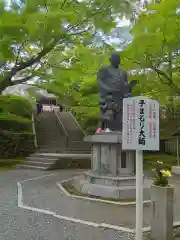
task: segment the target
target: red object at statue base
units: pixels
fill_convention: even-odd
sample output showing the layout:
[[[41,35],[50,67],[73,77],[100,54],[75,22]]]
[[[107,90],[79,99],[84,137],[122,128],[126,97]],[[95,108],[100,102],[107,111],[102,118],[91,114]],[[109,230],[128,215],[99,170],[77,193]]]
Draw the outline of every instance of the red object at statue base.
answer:
[[[102,128],[98,128],[97,131],[97,133],[101,133],[102,132]]]

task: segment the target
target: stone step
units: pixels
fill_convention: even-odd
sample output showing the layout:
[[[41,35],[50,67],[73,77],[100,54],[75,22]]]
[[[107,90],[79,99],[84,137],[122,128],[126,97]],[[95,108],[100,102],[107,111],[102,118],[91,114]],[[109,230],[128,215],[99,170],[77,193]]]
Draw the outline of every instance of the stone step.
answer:
[[[63,140],[63,138],[59,137],[61,136],[57,137],[53,135],[50,137],[48,135],[44,134],[45,135],[39,136],[37,138],[38,140],[46,143],[52,143],[50,142],[55,143],[56,143],[56,144]]]
[[[40,170],[47,170],[47,168],[45,167],[34,166],[26,164],[22,164],[24,165],[17,165],[17,168],[29,169]]]
[[[92,154],[84,154],[80,153],[82,154],[74,153],[43,153],[40,155],[45,156],[54,156],[58,158],[59,159],[87,159],[85,158],[90,159],[91,155]]]
[[[70,142],[69,140],[69,145],[72,146],[76,146],[76,147],[80,146],[84,146],[87,147],[92,146],[88,144],[81,141],[77,142],[78,143],[74,142]]]
[[[44,148],[46,147],[41,147],[41,148],[36,151],[39,152],[45,152],[43,151],[48,152],[60,152],[62,148],[60,147],[56,148],[52,147]]]
[[[72,141],[73,144],[79,144],[90,145],[90,143],[83,141],[85,140],[78,141],[80,140],[75,140],[77,141]]]
[[[77,150],[75,149],[80,150],[90,150],[92,148],[85,146],[87,147],[81,146],[78,147],[74,146],[68,146],[67,149],[70,149]]]
[[[35,157],[42,158],[46,158],[46,157],[50,159],[56,159],[57,157],[57,156],[49,154],[46,155],[46,154],[36,152],[29,156],[30,157]]]
[[[39,152],[59,152],[61,147],[61,144],[63,137],[62,133],[57,123],[57,117],[51,112],[43,112],[43,115],[40,122],[37,123],[36,128],[37,137],[37,141],[39,148],[36,150]]]
[[[41,141],[42,142],[38,141],[40,142],[39,147],[40,149],[44,148],[43,149],[49,148],[48,149],[54,148],[52,149],[57,149],[61,147],[62,143],[60,143],[56,142],[56,143],[47,142],[43,141],[45,142]]]
[[[61,144],[57,145],[50,145],[52,144],[47,145],[47,143],[43,143],[45,144],[41,144],[37,145],[40,147],[36,150],[39,150],[44,149],[42,150],[46,149],[50,149],[57,150],[61,148],[62,146],[61,145],[63,144],[59,145]]]
[[[36,150],[47,149],[56,149],[57,150],[63,147],[63,144],[62,143],[57,145],[57,144],[52,145],[54,144],[50,144],[48,145],[47,143],[43,143],[38,145],[40,147]]]
[[[72,133],[72,136],[71,133],[68,133],[68,136],[69,142],[80,141],[78,142],[83,141],[83,137],[80,137]]]
[[[74,119],[71,114],[67,112],[62,112],[64,113],[58,113],[58,115],[62,123],[68,134],[69,138],[69,139],[74,140],[82,140],[84,136],[84,134],[80,129],[77,123]]]
[[[31,157],[27,157],[25,160],[25,162],[37,162],[41,163],[50,164],[54,163],[57,159],[57,157],[51,158],[53,157],[47,156],[29,156]]]
[[[70,147],[68,144],[67,148],[70,149],[82,149],[89,150],[92,148],[89,146],[80,146],[82,145],[78,146],[75,146],[71,145]]]
[[[63,151],[61,149],[55,150],[57,149],[43,149],[36,151],[39,153],[60,153]]]
[[[60,118],[65,128],[71,127],[68,129],[74,130],[80,131],[78,126],[77,124],[72,117],[68,112],[59,112],[61,113],[57,113],[59,118]]]
[[[25,163],[24,161],[25,165],[35,166],[38,167],[42,167],[49,168],[55,161],[50,162],[52,163],[46,162],[40,162],[36,160],[32,161],[26,161],[25,159]]]
[[[64,142],[64,138],[59,137],[59,138],[54,137],[56,136],[49,138],[51,137],[49,137],[44,134],[44,136],[38,136],[37,139],[41,144],[41,141],[43,145],[44,144],[48,145],[46,144],[50,145],[49,144],[53,145],[56,144],[54,145],[60,144],[63,140]]]
[[[77,146],[75,147],[81,146],[90,147],[91,145],[82,141],[69,141],[69,145],[72,146]]]
[[[71,153],[90,153],[90,151],[86,150],[67,150],[64,152]]]
[[[39,144],[39,146],[38,150],[45,149],[60,149],[60,147],[62,147],[64,143],[62,143],[56,144],[58,143],[54,144],[48,144],[46,141],[45,143]]]
[[[57,130],[58,129],[54,129],[54,131],[51,130],[50,132],[46,130],[46,135],[52,136],[50,135],[54,136],[52,135],[56,134],[56,136],[63,136],[60,132],[58,135]],[[44,129],[39,130],[41,129],[38,129],[38,133],[43,135],[46,128],[42,128]]]
[[[80,147],[67,146],[67,149],[70,149],[77,150],[75,149],[80,150],[84,150],[82,149],[86,150],[90,150],[92,148],[88,147],[84,147],[78,146]]]

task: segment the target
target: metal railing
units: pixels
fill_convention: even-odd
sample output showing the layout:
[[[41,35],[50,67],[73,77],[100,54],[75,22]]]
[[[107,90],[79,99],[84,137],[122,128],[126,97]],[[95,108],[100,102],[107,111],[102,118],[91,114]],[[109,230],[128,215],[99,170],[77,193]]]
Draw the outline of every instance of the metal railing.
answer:
[[[73,114],[69,111],[68,112],[71,116],[75,122],[79,129],[84,135],[85,137],[87,135],[84,130],[83,130],[81,126]]]
[[[58,115],[57,111],[53,111],[54,115],[55,113],[56,118],[58,121],[58,127],[60,124],[61,129],[63,132],[65,136],[66,140],[65,139],[66,145],[67,148],[68,144],[68,139],[69,137],[67,132],[59,116]]]

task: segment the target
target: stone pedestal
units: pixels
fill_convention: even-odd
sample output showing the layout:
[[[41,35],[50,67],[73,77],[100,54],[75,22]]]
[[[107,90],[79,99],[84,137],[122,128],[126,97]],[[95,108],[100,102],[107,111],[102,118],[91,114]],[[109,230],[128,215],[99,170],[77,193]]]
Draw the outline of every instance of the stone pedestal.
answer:
[[[79,187],[76,180],[76,186],[81,192],[86,194],[93,195],[106,198],[117,199],[130,199],[135,198],[136,193],[136,189],[135,187],[136,183],[135,170],[135,151],[122,151],[122,132],[112,132],[108,133],[102,133],[84,137],[84,141],[92,143],[91,158],[91,171],[84,173],[84,179],[80,179]],[[144,199],[146,200],[150,198],[149,189],[144,188]]]
[[[152,221],[151,228],[152,226],[151,239],[154,240],[171,240],[173,235],[173,211],[174,193],[174,189],[172,186],[166,187],[154,186],[153,184],[152,189],[151,195],[152,205]]]
[[[88,136],[84,138],[84,141],[90,142],[92,145],[92,152],[91,150],[92,158],[92,165],[91,170],[92,172],[97,174],[98,175],[106,175],[114,177],[123,176],[130,176],[135,175],[135,152],[133,151],[122,151],[122,135],[121,133],[117,133],[111,132],[113,133],[105,133]]]

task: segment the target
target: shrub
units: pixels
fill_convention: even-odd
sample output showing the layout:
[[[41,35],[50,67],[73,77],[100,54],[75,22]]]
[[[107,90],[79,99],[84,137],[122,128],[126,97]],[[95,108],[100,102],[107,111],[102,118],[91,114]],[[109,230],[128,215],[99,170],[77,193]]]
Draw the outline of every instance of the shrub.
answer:
[[[0,113],[7,113],[14,114],[18,116],[20,116],[26,118],[31,118],[31,115],[33,110],[33,106],[31,102],[27,99],[23,97],[19,96],[11,95],[7,95],[5,96],[0,96]]]
[[[33,108],[32,103],[28,100],[22,97],[16,96],[9,95],[5,96],[0,96],[0,152],[0,156],[7,157],[24,156],[34,151],[34,146],[32,130],[32,124],[31,119]]]
[[[34,144],[34,138],[33,134],[24,133],[20,133],[10,132],[4,131],[6,132],[0,133],[0,156],[4,158],[22,156],[27,156],[32,153],[33,153],[35,149]]]
[[[163,162],[157,161],[155,165],[155,169],[152,170],[155,171],[156,175],[155,176],[154,185],[158,186],[165,187],[169,185],[168,180],[169,177],[171,177],[171,173],[163,164]]]

